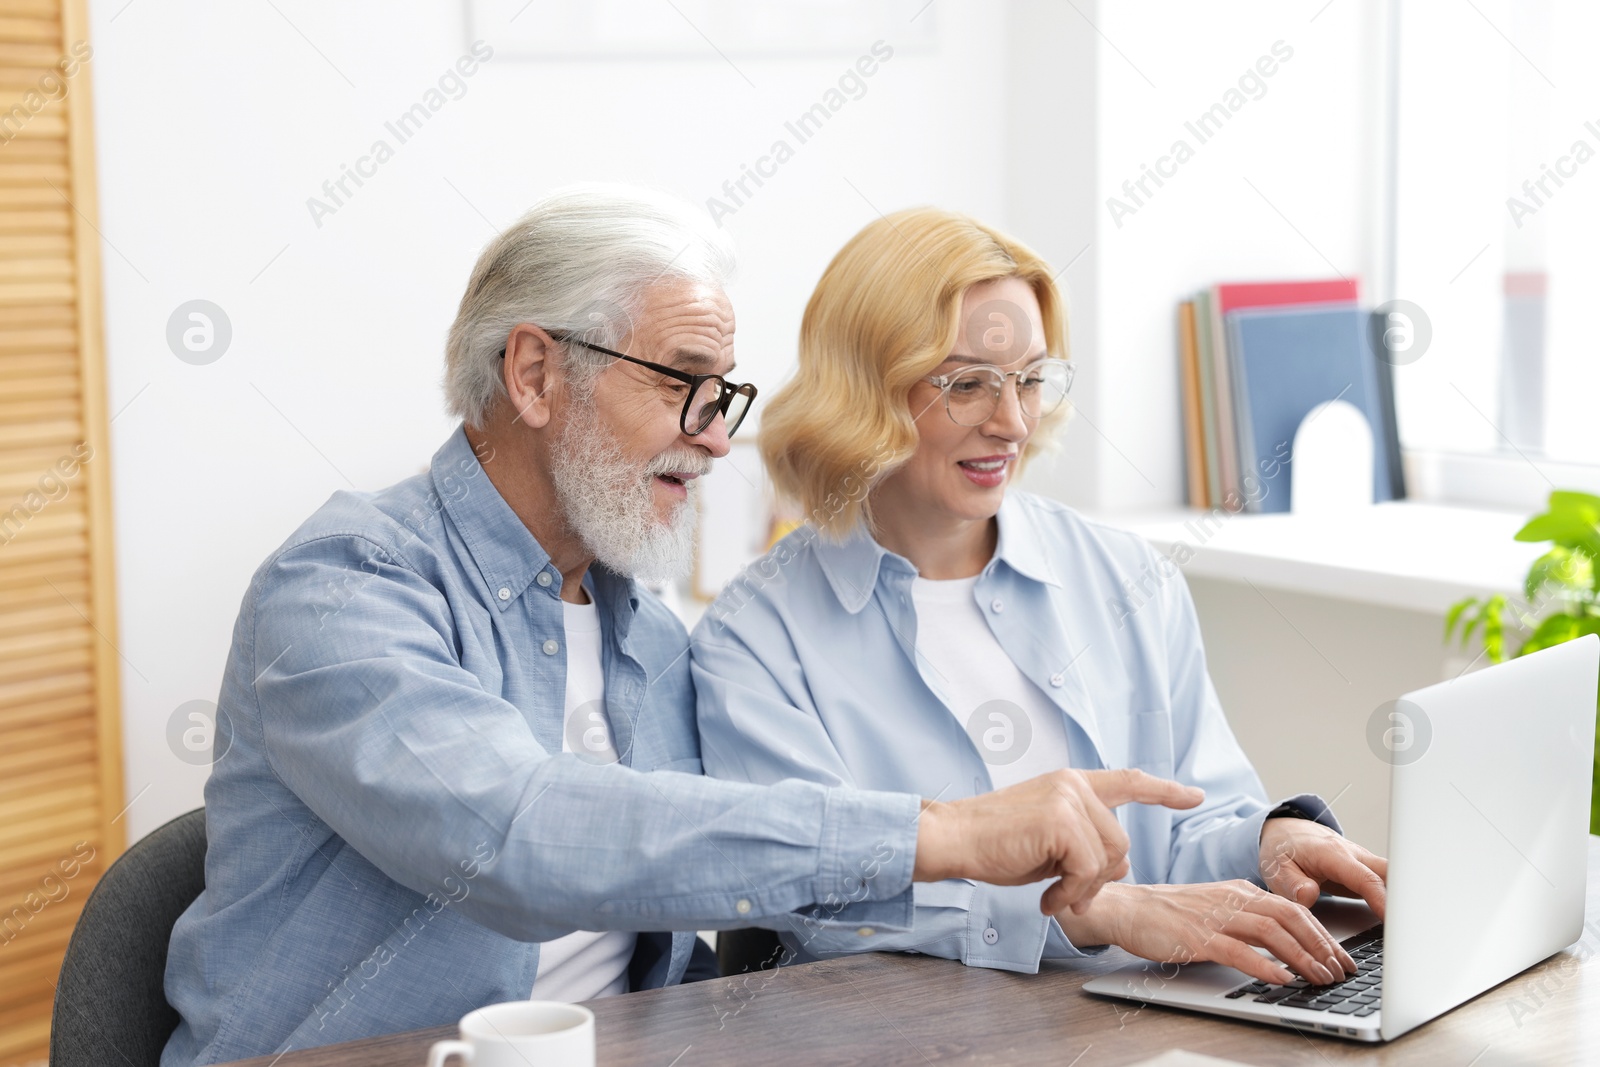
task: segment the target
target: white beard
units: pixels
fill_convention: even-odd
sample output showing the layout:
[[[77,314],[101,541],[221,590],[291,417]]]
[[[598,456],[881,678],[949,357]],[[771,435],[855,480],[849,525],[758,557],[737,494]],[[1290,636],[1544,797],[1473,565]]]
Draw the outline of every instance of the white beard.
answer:
[[[700,453],[674,449],[661,454],[643,466],[622,456],[613,439],[591,418],[579,412],[560,433],[551,463],[554,488],[567,523],[599,563],[622,575],[648,580],[673,580],[689,572],[693,561],[700,496],[698,478],[687,482],[687,498],[678,504],[665,524],[656,518],[654,495],[655,475],[667,471],[706,473],[711,459]]]

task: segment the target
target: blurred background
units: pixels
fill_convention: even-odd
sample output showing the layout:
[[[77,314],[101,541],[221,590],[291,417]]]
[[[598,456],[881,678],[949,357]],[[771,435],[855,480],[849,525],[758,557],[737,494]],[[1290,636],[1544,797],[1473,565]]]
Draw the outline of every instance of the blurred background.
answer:
[[[9,844],[5,892],[18,901],[79,838],[99,841],[96,871],[126,843],[201,802],[215,701],[241,596],[260,561],[335,490],[376,490],[419,471],[452,428],[439,391],[444,337],[477,252],[546,190],[581,179],[648,182],[703,206],[736,240],[739,374],[769,395],[793,371],[798,321],[813,284],[842,242],[877,215],[923,203],[958,209],[1014,233],[1052,261],[1069,302],[1076,413],[1057,455],[1028,472],[1028,486],[1145,533],[1179,562],[1198,602],[1219,692],[1271,791],[1319,790],[1367,844],[1384,846],[1385,772],[1367,727],[1386,699],[1483,662],[1480,646],[1443,643],[1444,612],[1464,596],[1525,593],[1522,574],[1541,550],[1511,536],[1553,489],[1600,490],[1594,303],[1600,276],[1600,68],[1591,60],[1600,14],[1575,0],[1258,0],[1224,3],[1118,0],[592,0],[386,0],[324,4],[301,0],[3,0],[0,168],[7,424],[0,513],[4,728],[16,727],[1,812],[35,821]],[[1388,360],[1406,501],[1327,515],[1252,515],[1193,488],[1178,305],[1220,283],[1336,279],[1356,285],[1363,311],[1403,300],[1404,357]],[[765,543],[771,513],[749,434],[707,487],[707,559],[676,594],[686,619]],[[84,893],[28,915],[0,953],[40,946],[17,980],[37,989]],[[0,1020],[0,1062],[23,1062],[40,1047],[29,1001]],[[53,465],[83,444],[94,453],[71,475]]]

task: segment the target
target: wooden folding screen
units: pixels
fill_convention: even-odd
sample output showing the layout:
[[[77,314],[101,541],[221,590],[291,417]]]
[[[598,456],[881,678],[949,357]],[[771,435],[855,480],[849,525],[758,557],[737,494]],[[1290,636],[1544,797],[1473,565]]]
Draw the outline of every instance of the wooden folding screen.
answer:
[[[91,50],[83,0],[0,0],[0,1065],[44,1060],[56,977],[67,938],[95,879],[123,847],[123,800],[107,429],[100,296],[100,264],[90,98]]]

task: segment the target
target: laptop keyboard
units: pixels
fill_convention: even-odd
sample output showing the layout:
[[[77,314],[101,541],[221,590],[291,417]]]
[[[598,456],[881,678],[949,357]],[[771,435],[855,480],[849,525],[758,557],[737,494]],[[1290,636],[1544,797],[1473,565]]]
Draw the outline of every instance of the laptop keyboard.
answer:
[[[1302,978],[1283,986],[1256,981],[1225,994],[1226,999],[1249,998],[1255,1002],[1359,1018],[1374,1014],[1381,1007],[1383,932],[1382,924],[1340,942],[1356,963],[1359,971],[1354,975],[1336,984],[1317,986]]]

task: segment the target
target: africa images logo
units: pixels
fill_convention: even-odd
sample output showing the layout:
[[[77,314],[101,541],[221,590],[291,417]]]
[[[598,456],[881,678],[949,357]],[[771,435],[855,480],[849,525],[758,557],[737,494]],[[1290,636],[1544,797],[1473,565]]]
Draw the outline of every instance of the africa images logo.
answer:
[[[1422,708],[1408,700],[1402,698],[1379,705],[1369,717],[1366,734],[1369,748],[1381,761],[1397,766],[1404,766],[1418,761],[1424,756],[1431,742],[1431,722]]]
[[[1032,734],[1031,720],[1023,709],[1014,702],[1003,699],[994,699],[979,705],[968,718],[965,729],[985,763],[991,766],[1004,766],[1014,763],[1023,757],[1031,746]]]

